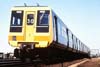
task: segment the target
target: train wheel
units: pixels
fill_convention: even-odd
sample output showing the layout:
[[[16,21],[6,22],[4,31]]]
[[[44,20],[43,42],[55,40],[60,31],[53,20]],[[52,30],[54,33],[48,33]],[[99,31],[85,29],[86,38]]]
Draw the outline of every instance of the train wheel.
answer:
[[[27,63],[32,61],[32,58],[30,56],[30,52],[29,54],[26,50],[22,49],[20,51],[20,60],[23,62],[27,62]]]
[[[19,58],[19,49],[15,48],[17,49],[14,49],[14,56],[17,58]]]
[[[23,49],[20,49],[20,60],[23,62],[25,62],[26,53],[25,52]]]

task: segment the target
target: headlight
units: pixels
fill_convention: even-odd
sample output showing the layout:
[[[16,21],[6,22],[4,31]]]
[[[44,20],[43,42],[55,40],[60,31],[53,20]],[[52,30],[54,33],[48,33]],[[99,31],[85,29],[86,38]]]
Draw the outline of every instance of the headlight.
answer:
[[[16,41],[16,36],[13,36],[12,39],[14,41]]]

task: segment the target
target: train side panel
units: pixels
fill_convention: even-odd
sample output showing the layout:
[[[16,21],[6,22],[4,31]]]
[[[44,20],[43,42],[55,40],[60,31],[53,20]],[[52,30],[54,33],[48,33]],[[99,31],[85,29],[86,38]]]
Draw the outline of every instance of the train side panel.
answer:
[[[68,45],[68,40],[67,29],[66,25],[62,22],[58,16],[53,12],[53,26],[54,34],[53,32],[54,36],[54,39],[53,37],[54,41],[55,41],[59,43],[58,45],[57,43],[57,46],[61,46],[66,48]],[[55,17],[56,17],[56,18],[55,19]]]
[[[67,34],[66,27],[62,22],[62,21],[58,19],[58,42],[67,47],[68,43],[67,45],[68,41],[68,37]]]

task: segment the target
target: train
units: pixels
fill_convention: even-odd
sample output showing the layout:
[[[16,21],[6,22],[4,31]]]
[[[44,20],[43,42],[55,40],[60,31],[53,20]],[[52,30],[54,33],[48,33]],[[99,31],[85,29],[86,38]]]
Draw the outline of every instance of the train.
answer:
[[[68,60],[77,58],[78,59],[86,57],[86,58],[90,57],[90,51],[89,47],[88,47],[72,33],[72,32],[64,23],[50,7],[46,6],[13,6],[11,10],[11,17],[9,31],[8,38],[8,42],[10,46],[15,47],[14,52],[14,56],[17,58],[21,58],[19,59],[24,60],[26,58],[30,58],[32,60],[39,58],[43,60],[48,60],[46,59],[53,60]]]

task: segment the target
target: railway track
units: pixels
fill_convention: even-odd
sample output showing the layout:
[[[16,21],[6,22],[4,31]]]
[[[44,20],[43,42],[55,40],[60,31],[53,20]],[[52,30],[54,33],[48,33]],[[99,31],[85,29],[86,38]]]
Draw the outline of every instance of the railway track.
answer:
[[[31,62],[24,62],[24,63],[19,60],[12,60],[0,62],[0,67],[70,67],[70,65],[80,62],[85,60],[87,59],[79,59],[81,60],[77,60],[69,62],[58,63],[52,64],[48,64],[42,63],[42,61],[38,60],[34,60],[30,63]],[[71,67],[72,67],[72,66],[71,65]]]
[[[24,63],[19,60],[0,60],[0,67],[22,67],[23,66],[33,64],[31,63],[27,63],[29,62]]]
[[[38,67],[36,66],[40,65],[40,60],[34,60],[31,62],[23,62],[19,60],[0,60],[0,67],[27,67],[31,66]]]
[[[21,61],[17,60],[1,60],[0,63],[0,67],[6,67],[11,66],[15,66],[21,63]]]

